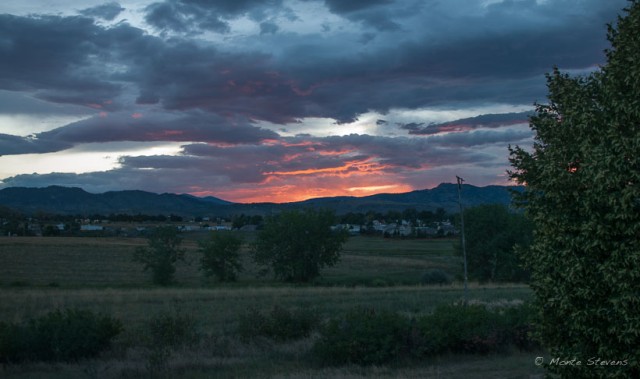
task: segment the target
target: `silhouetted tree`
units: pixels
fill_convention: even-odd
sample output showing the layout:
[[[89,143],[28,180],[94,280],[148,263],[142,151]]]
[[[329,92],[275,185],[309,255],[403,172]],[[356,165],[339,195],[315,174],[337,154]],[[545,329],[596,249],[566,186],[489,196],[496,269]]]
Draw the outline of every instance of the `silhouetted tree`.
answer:
[[[212,233],[209,239],[204,241],[199,242],[199,249],[203,256],[201,260],[201,268],[205,273],[206,276],[214,276],[220,281],[224,282],[235,281],[239,273],[242,269],[239,252],[242,245],[242,239],[229,232],[216,231]]]
[[[552,357],[574,357],[583,361],[582,365],[553,365],[548,368],[567,378],[640,377],[639,349],[640,339],[640,201],[640,2],[631,1],[615,27],[610,25],[608,36],[612,48],[606,52],[607,62],[600,70],[585,77],[571,77],[556,70],[548,76],[549,104],[537,106],[536,114],[531,118],[531,126],[536,134],[532,152],[517,147],[511,150],[512,178],[527,187],[517,198],[535,225],[534,243],[525,258],[532,271],[532,282],[540,324],[537,333]],[[625,362],[616,367],[585,364],[590,357]]]
[[[276,277],[284,281],[307,282],[317,277],[323,267],[332,266],[338,262],[342,246],[347,238],[347,233],[343,231],[332,231],[330,227],[334,221],[333,211],[308,209],[304,211],[287,211],[267,219],[263,229],[258,235],[253,251],[254,259],[259,265],[271,267]]]
[[[152,273],[152,279],[154,283],[165,286],[172,283],[176,269],[175,265],[178,260],[184,260],[185,251],[181,246],[182,240],[176,228],[172,227],[157,227],[151,234],[148,239],[148,247],[138,247],[134,252],[134,262],[144,263],[144,270],[150,269]]]

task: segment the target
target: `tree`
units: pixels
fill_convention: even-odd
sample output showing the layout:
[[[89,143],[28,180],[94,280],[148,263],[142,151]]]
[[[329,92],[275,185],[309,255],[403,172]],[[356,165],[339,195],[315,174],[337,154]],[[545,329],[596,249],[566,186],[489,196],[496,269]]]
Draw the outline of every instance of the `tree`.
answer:
[[[165,286],[172,283],[176,269],[175,265],[178,260],[184,261],[185,250],[180,247],[182,240],[176,228],[172,227],[158,227],[152,233],[148,239],[148,248],[142,247],[138,247],[134,252],[134,262],[144,263],[144,271],[151,269],[153,283]]]
[[[236,280],[239,272],[242,271],[239,252],[242,245],[242,239],[228,232],[213,232],[209,240],[199,242],[199,250],[203,255],[200,269],[204,271],[206,276],[215,276],[220,282],[228,282]]]
[[[585,77],[571,77],[556,70],[548,76],[549,104],[536,106],[536,114],[531,117],[531,126],[536,134],[532,152],[518,147],[511,149],[511,162],[515,170],[509,175],[527,189],[516,198],[536,226],[533,244],[525,259],[532,272],[532,284],[539,321],[538,336],[553,357],[574,357],[583,362],[583,366],[549,366],[550,370],[561,373],[565,377],[640,377],[640,195],[640,13],[640,2],[631,0],[624,16],[619,18],[616,26],[609,26],[608,38],[612,48],[606,52],[607,62],[599,71]],[[587,359],[620,360],[621,366],[588,366]]]
[[[346,231],[332,231],[330,227],[334,220],[334,213],[328,210],[318,210],[308,209],[304,211],[287,211],[267,219],[263,229],[258,235],[253,251],[254,259],[259,265],[272,267],[275,277],[284,281],[307,282],[317,277],[321,268],[334,265],[338,262],[342,245],[347,239]]]
[[[466,209],[464,216],[465,222],[466,248],[469,274],[471,278],[484,282],[488,281],[497,282],[516,282],[528,279],[528,272],[522,268],[520,258],[516,252],[516,246],[525,247],[531,243],[532,235],[532,225],[522,214],[511,212],[507,207],[497,204],[488,204]],[[458,254],[462,255],[460,244],[456,249]]]

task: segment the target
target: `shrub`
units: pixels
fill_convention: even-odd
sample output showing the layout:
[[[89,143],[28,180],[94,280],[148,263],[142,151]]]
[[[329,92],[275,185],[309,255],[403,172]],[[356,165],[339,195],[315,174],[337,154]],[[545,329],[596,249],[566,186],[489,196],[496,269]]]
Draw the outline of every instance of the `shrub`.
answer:
[[[534,308],[531,304],[526,303],[516,307],[510,307],[504,310],[503,316],[504,318],[504,324],[505,338],[513,345],[521,351],[529,351],[540,348],[539,342],[532,337],[534,330],[534,317],[535,313]]]
[[[438,307],[431,315],[424,316],[417,322],[423,341],[420,348],[422,354],[461,353],[481,353],[498,352],[512,345],[522,350],[530,350],[539,346],[529,335],[532,329],[532,315],[529,304],[524,304],[519,306],[493,311],[488,309],[483,305],[446,305]]]
[[[236,280],[240,271],[242,271],[239,252],[242,245],[242,239],[230,233],[218,232],[211,233],[210,239],[205,241],[199,241],[199,250],[203,255],[200,269],[203,270],[206,276],[215,276],[220,282],[231,282]]]
[[[485,353],[497,351],[504,346],[502,336],[503,321],[499,314],[488,310],[482,305],[448,305],[437,307],[433,313],[418,320],[418,326],[424,337],[425,341],[423,348],[426,354],[437,354],[446,352],[461,353]]]
[[[174,315],[168,314],[160,315],[152,318],[147,325],[148,336],[150,345],[155,348],[160,347],[169,347],[176,348],[194,344],[198,342],[199,336],[195,319],[191,316],[178,313]]]
[[[238,332],[241,338],[246,341],[258,337],[265,337],[281,341],[290,340],[308,337],[316,326],[319,324],[319,319],[315,310],[305,309],[299,309],[295,311],[288,310],[278,306],[274,306],[270,313],[266,315],[256,309],[251,309],[239,318]]]
[[[332,231],[331,227],[334,223],[334,213],[329,210],[307,209],[303,211],[294,210],[283,212],[266,220],[263,230],[259,233],[253,247],[253,259],[260,266],[272,269],[275,276],[281,280],[291,282],[309,282],[318,277],[322,268],[334,266],[339,260],[342,247],[348,236],[347,232],[343,230]]]
[[[120,333],[123,329],[121,322],[109,316],[97,314],[87,310],[67,310],[63,311],[57,310],[40,317],[20,324],[0,323],[0,362],[19,362],[29,360],[54,361],[71,361],[96,356],[110,347],[112,339]]]
[[[448,285],[452,282],[450,277],[443,271],[439,269],[432,269],[427,271],[422,275],[421,282],[424,285]]]
[[[407,350],[410,325],[408,319],[396,313],[387,311],[378,311],[371,309],[357,308],[347,313],[345,317],[330,320],[321,331],[321,336],[314,346],[313,351],[324,363],[337,364],[354,363],[364,365],[385,363],[396,359],[403,351]]]
[[[143,247],[139,247],[135,249],[133,257],[134,262],[144,263],[144,271],[150,269],[152,273],[152,279],[154,283],[164,286],[171,284],[173,281],[176,269],[175,265],[178,260],[184,260],[185,249],[181,248],[182,239],[175,227],[157,227],[148,239],[148,248]]]

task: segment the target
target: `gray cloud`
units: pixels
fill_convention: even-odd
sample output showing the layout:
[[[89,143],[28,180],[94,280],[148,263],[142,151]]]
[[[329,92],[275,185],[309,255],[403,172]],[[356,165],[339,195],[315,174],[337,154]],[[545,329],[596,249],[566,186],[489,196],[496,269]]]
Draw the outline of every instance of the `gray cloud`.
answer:
[[[428,137],[429,142],[442,146],[451,147],[473,147],[492,144],[500,144],[503,148],[507,143],[515,144],[524,140],[529,140],[533,137],[533,133],[528,127],[520,129],[490,130],[479,130],[468,132],[452,133]]]
[[[529,118],[534,112],[519,112],[517,113],[491,114],[486,114],[468,118],[460,119],[442,123],[425,125],[422,123],[416,123],[398,124],[401,129],[409,130],[409,134],[420,135],[431,135],[446,132],[455,132],[466,131],[481,128],[494,128],[518,124],[529,123]]]
[[[348,1],[336,0],[325,0],[325,2],[330,11],[339,14],[346,14],[364,10],[378,7],[382,5],[389,5],[394,3],[394,0],[352,0]]]
[[[129,141],[195,141],[236,144],[241,143],[255,143],[268,139],[276,139],[280,136],[274,132],[254,126],[247,120],[240,117],[223,118],[215,115],[198,112],[176,116],[163,114],[127,114],[119,113],[106,115],[105,117],[98,116],[85,120],[79,121],[57,129],[37,134],[37,137],[42,140],[59,141],[76,144],[83,143]]]
[[[545,97],[543,74],[556,65],[567,68],[585,68],[603,60],[605,22],[614,18],[617,7],[600,5],[584,11],[585,17],[574,17],[564,3],[552,3],[557,9],[548,13],[550,4],[523,3],[532,17],[514,26],[509,23],[502,29],[496,26],[513,14],[507,3],[492,6],[481,15],[450,20],[460,29],[434,39],[432,27],[440,26],[434,6],[419,8],[413,18],[399,11],[414,6],[409,2],[382,2],[373,4],[353,4],[343,10],[333,3],[332,10],[346,14],[382,9],[397,15],[413,32],[392,43],[381,34],[356,33],[352,42],[366,49],[359,53],[333,37],[321,39],[287,33],[268,42],[284,46],[277,54],[248,50],[225,51],[217,47],[184,39],[161,39],[125,24],[110,28],[100,27],[87,18],[50,16],[31,18],[5,15],[0,27],[8,40],[0,48],[7,58],[0,63],[0,88],[16,91],[31,91],[41,98],[54,102],[80,104],[102,104],[124,93],[124,88],[139,89],[138,104],[161,103],[166,109],[181,110],[201,109],[221,115],[234,114],[277,123],[289,123],[305,117],[327,117],[348,123],[369,110],[385,113],[393,108],[418,108],[444,104],[465,106],[471,103],[532,103]],[[198,23],[217,19],[204,17],[195,21],[170,7],[187,7],[200,16],[199,7],[231,18],[265,6],[262,2],[208,2],[168,0],[150,5],[148,16],[153,14],[155,7],[166,10],[165,27],[173,30],[212,29]],[[262,33],[271,33],[280,27],[276,20],[262,21]],[[550,20],[551,28],[539,29],[540,16]],[[435,22],[414,25],[416,14]],[[354,53],[339,53],[342,46]],[[280,1],[270,6],[282,8]],[[110,106],[115,109],[119,104],[113,101]]]
[[[54,141],[42,140],[32,137],[22,137],[4,134],[0,134],[0,156],[5,155],[27,154],[56,152],[70,148],[72,145],[63,141]]]
[[[103,34],[104,30],[93,24],[92,19],[81,17],[64,17],[55,16],[19,17],[0,14],[0,33],[2,39],[0,45],[0,54],[3,58],[0,62],[0,89],[35,92],[36,96],[54,102],[97,103],[115,96],[120,91],[120,85],[104,78],[103,69],[96,64],[108,54],[92,39]]]
[[[266,21],[261,23],[260,24],[260,33],[261,35],[268,34],[272,34],[276,33],[279,29],[279,26],[274,22],[270,21]]]
[[[110,21],[114,20],[121,12],[125,10],[120,4],[114,1],[97,6],[85,9],[80,11],[79,13],[86,16],[100,18],[105,20]]]
[[[374,122],[384,130],[403,129],[410,135],[400,138],[354,135],[320,138],[311,135],[286,138],[257,126],[259,120],[279,124],[295,133],[296,121],[309,117],[328,118],[344,124],[372,111],[385,114],[394,109],[458,109],[502,104],[521,105],[545,100],[546,89],[543,74],[556,65],[563,69],[588,70],[604,61],[606,23],[613,21],[626,2],[593,0],[503,1],[486,6],[465,0],[437,1],[337,1],[292,2],[247,0],[163,0],[144,8],[146,22],[161,33],[157,36],[123,22],[107,27],[94,19],[116,20],[122,8],[114,2],[80,11],[84,16],[0,16],[0,101],[14,93],[16,97],[0,102],[0,113],[31,113],[81,114],[83,110],[103,114],[27,138],[0,134],[0,155],[51,152],[86,143],[116,143],[122,141],[176,141],[186,143],[180,156],[122,157],[122,167],[104,173],[15,176],[5,182],[16,183],[54,181],[59,184],[84,182],[97,187],[149,189],[150,184],[167,191],[189,191],[181,178],[188,177],[194,187],[223,186],[236,190],[244,184],[275,182],[287,189],[295,176],[310,178],[315,169],[328,181],[334,168],[347,177],[370,169],[378,174],[397,174],[417,184],[420,174],[464,166],[487,171],[505,163],[504,144],[529,138],[526,130],[508,126],[526,121],[526,114],[484,115],[430,126],[422,119],[399,125],[381,119]],[[318,24],[303,25],[305,7],[313,7]],[[237,33],[235,19],[254,24],[251,32]],[[306,186],[325,185],[307,178]]]
[[[249,13],[255,20],[262,21],[266,16],[266,9],[281,7],[281,0],[259,1],[261,0],[209,1],[187,0],[165,0],[161,2],[157,2],[147,6],[145,20],[156,29],[191,34],[198,34],[206,30],[224,34],[230,32],[230,26],[228,21]]]

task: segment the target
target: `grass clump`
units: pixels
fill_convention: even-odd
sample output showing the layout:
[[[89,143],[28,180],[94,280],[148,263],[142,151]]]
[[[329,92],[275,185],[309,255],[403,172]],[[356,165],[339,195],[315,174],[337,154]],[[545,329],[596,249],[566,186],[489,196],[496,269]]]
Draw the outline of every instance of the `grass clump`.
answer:
[[[439,269],[432,269],[427,271],[422,275],[421,280],[422,285],[450,285],[452,282],[451,277],[443,271]]]
[[[148,341],[151,347],[158,347],[179,348],[187,346],[193,346],[199,341],[200,337],[194,317],[187,314],[177,313],[175,314],[161,314],[150,319],[146,326],[147,331]]]
[[[242,340],[247,341],[251,340],[257,337],[264,337],[279,341],[283,341],[299,339],[309,337],[311,333],[319,324],[319,318],[316,311],[312,309],[303,309],[291,310],[275,305],[269,313],[264,313],[254,308],[243,314],[239,317],[238,332]]]
[[[40,317],[21,323],[0,323],[0,361],[8,363],[16,363],[24,361],[76,361],[82,358],[95,357],[110,347],[113,338],[117,336],[123,329],[122,323],[118,320],[109,316],[94,313],[88,310],[67,309],[63,311],[57,310]]]

